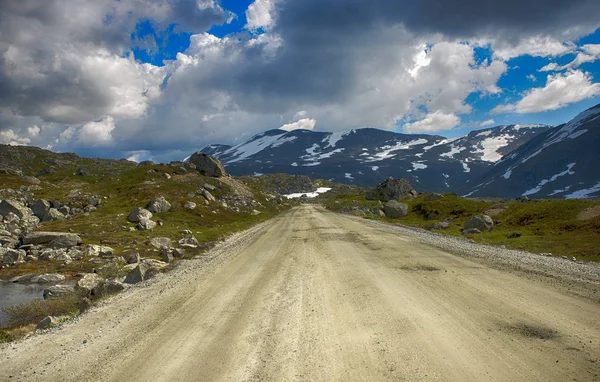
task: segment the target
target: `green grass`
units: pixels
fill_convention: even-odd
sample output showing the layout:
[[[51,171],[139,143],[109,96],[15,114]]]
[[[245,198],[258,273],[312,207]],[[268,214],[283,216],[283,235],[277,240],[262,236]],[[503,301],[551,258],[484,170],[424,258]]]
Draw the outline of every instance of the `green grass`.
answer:
[[[504,245],[510,248],[519,249],[536,253],[551,253],[556,256],[566,256],[589,261],[600,261],[600,217],[580,222],[576,216],[586,208],[599,205],[598,201],[582,200],[538,200],[525,203],[514,201],[465,199],[453,194],[445,194],[443,199],[426,202],[424,194],[413,200],[402,200],[409,205],[409,215],[403,218],[393,219],[371,215],[367,218],[380,220],[393,224],[401,224],[415,227],[426,228],[446,218],[452,218],[449,229],[435,231],[455,236],[462,236],[462,226],[471,216],[483,213],[493,207],[502,206],[508,208],[493,218],[497,224],[492,231],[477,235],[468,235],[476,242],[498,245]],[[337,212],[346,206],[363,205],[372,208],[377,202],[365,200],[364,196],[343,196],[327,202],[326,207]],[[522,236],[515,238],[508,238],[512,233],[518,233]]]

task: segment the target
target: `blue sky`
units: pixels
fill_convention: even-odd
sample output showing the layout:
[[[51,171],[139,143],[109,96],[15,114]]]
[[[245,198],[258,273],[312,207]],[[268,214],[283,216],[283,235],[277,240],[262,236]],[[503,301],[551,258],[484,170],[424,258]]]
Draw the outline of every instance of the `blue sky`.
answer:
[[[84,0],[70,4],[57,0],[47,0],[41,5],[34,0],[22,0],[22,7],[12,2],[0,4],[0,51],[4,51],[0,72],[0,143],[29,144],[57,150],[117,157],[172,159],[210,143],[236,143],[262,131],[281,127],[336,131],[369,126],[408,133],[429,133],[451,137],[467,134],[470,130],[507,124],[538,124],[559,125],[600,101],[600,5],[594,0],[548,4],[539,0],[506,0],[503,4],[490,0],[416,0],[353,2],[334,0],[265,0],[245,1],[223,0]],[[38,10],[26,13],[27,5]]]

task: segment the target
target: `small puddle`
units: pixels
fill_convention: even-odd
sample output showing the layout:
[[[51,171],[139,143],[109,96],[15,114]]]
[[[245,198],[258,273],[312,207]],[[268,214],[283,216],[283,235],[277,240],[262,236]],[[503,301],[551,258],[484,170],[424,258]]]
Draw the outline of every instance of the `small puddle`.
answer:
[[[0,328],[7,324],[7,317],[1,310],[4,307],[12,305],[30,301],[37,298],[42,299],[44,286],[36,285],[12,283],[0,282]]]

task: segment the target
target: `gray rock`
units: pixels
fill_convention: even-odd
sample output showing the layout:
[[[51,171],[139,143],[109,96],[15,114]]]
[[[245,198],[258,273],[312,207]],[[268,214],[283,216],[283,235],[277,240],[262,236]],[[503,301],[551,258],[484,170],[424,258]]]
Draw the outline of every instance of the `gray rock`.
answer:
[[[187,253],[185,249],[181,248],[176,248],[172,250],[173,257],[180,259],[185,257]]]
[[[156,237],[151,239],[150,244],[156,248],[159,249],[166,247],[166,248],[170,248],[171,246],[171,241],[169,238],[163,237]]]
[[[51,316],[47,316],[44,318],[37,324],[35,329],[38,330],[46,329],[52,325],[56,324],[57,322],[56,318]]]
[[[142,217],[139,222],[138,227],[138,229],[143,230],[151,230],[155,228],[157,224],[157,223],[153,221],[148,218]]]
[[[140,219],[144,218],[151,219],[152,217],[152,213],[146,209],[139,207],[137,207],[131,211],[128,217],[128,220],[135,223],[139,223]]]
[[[481,232],[489,231],[494,225],[492,218],[486,215],[477,215],[468,219],[465,223],[463,228],[464,230],[475,229],[479,230]]]
[[[9,223],[20,223],[20,221],[21,219],[15,214],[11,212],[8,212],[4,217],[4,222]]]
[[[82,243],[81,238],[77,235],[72,233],[54,232],[46,232],[38,231],[36,232],[31,232],[24,236],[23,241],[23,245],[34,244],[36,245],[41,244],[47,244],[54,248],[59,248],[70,247],[78,245]]]
[[[45,288],[43,291],[43,299],[47,299],[55,298],[75,293],[74,292],[74,288],[73,285],[56,285]]]
[[[160,213],[169,211],[171,207],[171,205],[163,196],[159,196],[159,197],[152,199],[147,208],[150,212],[155,213]]]
[[[45,274],[37,276],[35,276],[29,281],[32,283],[54,283],[59,282],[65,280],[65,276],[59,274],[53,273],[55,274]]]
[[[167,173],[163,173],[161,176],[166,179],[168,180],[171,179],[171,175]]]
[[[129,284],[135,284],[144,281],[146,278],[146,272],[152,267],[146,263],[140,263],[136,266],[135,266],[131,272],[129,272],[124,281],[124,283]]]
[[[375,200],[386,201],[403,199],[408,198],[414,198],[417,194],[408,180],[404,179],[394,179],[390,177],[373,189],[366,193],[366,198],[369,200]]]
[[[437,222],[430,226],[429,229],[435,229],[439,230],[444,229],[448,229],[450,225],[449,222],[441,221],[443,222]]]
[[[24,262],[25,254],[26,252],[7,248],[0,248],[0,261],[5,265],[11,265],[16,263],[20,263]]]
[[[99,257],[109,257],[114,255],[115,251],[113,248],[107,246],[97,245],[89,245],[87,249],[86,250],[86,255],[88,256]]]
[[[33,205],[32,208],[33,214],[41,220],[48,212],[51,207],[50,203],[47,201],[42,199],[38,199]]]
[[[70,209],[70,214],[73,215],[83,214],[85,212],[80,208],[75,207]]]
[[[57,220],[64,220],[65,216],[56,209],[51,207],[41,220],[44,222],[52,221]]]
[[[392,218],[396,218],[400,217],[407,216],[408,212],[408,205],[404,204],[405,203],[400,203],[395,200],[390,200],[385,204],[384,209],[384,213],[386,217]]]
[[[467,229],[463,229],[463,232],[461,232],[465,235],[474,234],[480,234],[483,232],[476,228],[469,228]]]
[[[85,213],[90,213],[96,210],[98,208],[96,207],[91,204],[88,205],[83,209]]]
[[[20,179],[25,183],[36,185],[38,185],[42,182],[40,180],[35,177],[31,176],[25,176]]]
[[[427,201],[433,201],[443,199],[444,196],[442,194],[438,193],[430,193],[426,195],[425,194],[424,200]]]
[[[188,172],[186,168],[182,167],[178,167],[174,172],[175,174],[182,175],[187,174],[187,172]]]
[[[144,161],[143,161],[139,163],[137,167],[151,166],[155,165],[155,162],[148,160]]]
[[[210,192],[215,191],[216,189],[216,187],[208,183],[205,183],[203,186],[204,189]]]
[[[169,263],[173,261],[173,254],[171,248],[166,247],[162,247],[160,250],[162,260],[166,263]]]
[[[127,288],[127,285],[120,281],[116,279],[107,279],[105,283],[105,289],[107,294],[115,294],[119,293]]]
[[[127,258],[127,264],[136,264],[140,262],[141,260],[139,253],[136,252]]]
[[[20,241],[16,238],[11,236],[0,236],[0,246],[5,248],[9,248],[13,249],[16,248],[19,242]]]
[[[216,200],[216,198],[208,191],[203,189],[198,192],[209,202],[215,202]]]
[[[227,175],[224,167],[221,161],[214,157],[201,152],[195,152],[189,159],[189,163],[195,165],[196,169],[201,173],[206,176],[215,177],[222,177]]]
[[[96,273],[88,273],[83,276],[77,283],[75,286],[75,290],[81,294],[87,296],[99,296],[103,294],[104,290],[104,279]]]
[[[32,279],[37,276],[35,273],[31,273],[23,275],[19,276],[16,276],[8,280],[8,282],[15,283],[24,283],[31,282]]]
[[[189,245],[197,247],[199,244],[198,240],[193,236],[187,236],[183,238],[178,241],[179,246]]]
[[[196,202],[188,201],[184,204],[184,208],[191,210],[195,209],[197,206]]]
[[[13,213],[15,215],[20,219],[26,216],[34,214],[30,209],[26,207],[21,203],[12,199],[7,200],[2,200],[0,203],[0,215],[6,217],[9,213]]]
[[[68,215],[70,214],[70,210],[69,206],[65,205],[63,205],[57,210],[64,215]]]

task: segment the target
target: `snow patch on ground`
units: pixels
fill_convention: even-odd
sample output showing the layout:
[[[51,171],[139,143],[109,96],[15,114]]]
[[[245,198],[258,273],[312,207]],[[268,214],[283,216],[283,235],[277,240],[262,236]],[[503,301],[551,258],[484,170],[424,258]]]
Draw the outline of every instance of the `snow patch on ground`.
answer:
[[[316,191],[308,193],[295,193],[284,195],[287,199],[299,198],[303,196],[304,195],[309,198],[313,198],[318,196],[331,190],[331,188],[323,187],[319,187]]]
[[[593,194],[595,194],[600,193],[600,182],[590,188],[586,189],[579,190],[565,196],[566,199],[573,199],[584,198],[592,196],[598,196]]]
[[[574,175],[575,173],[576,172],[570,170],[574,167],[576,163],[571,163],[567,165],[567,169],[564,171],[554,175],[549,179],[545,179],[541,181],[540,182],[537,186],[532,189],[526,191],[521,195],[523,196],[527,196],[532,195],[537,193],[541,190],[543,186],[549,183],[553,182],[560,177],[567,175]]]

